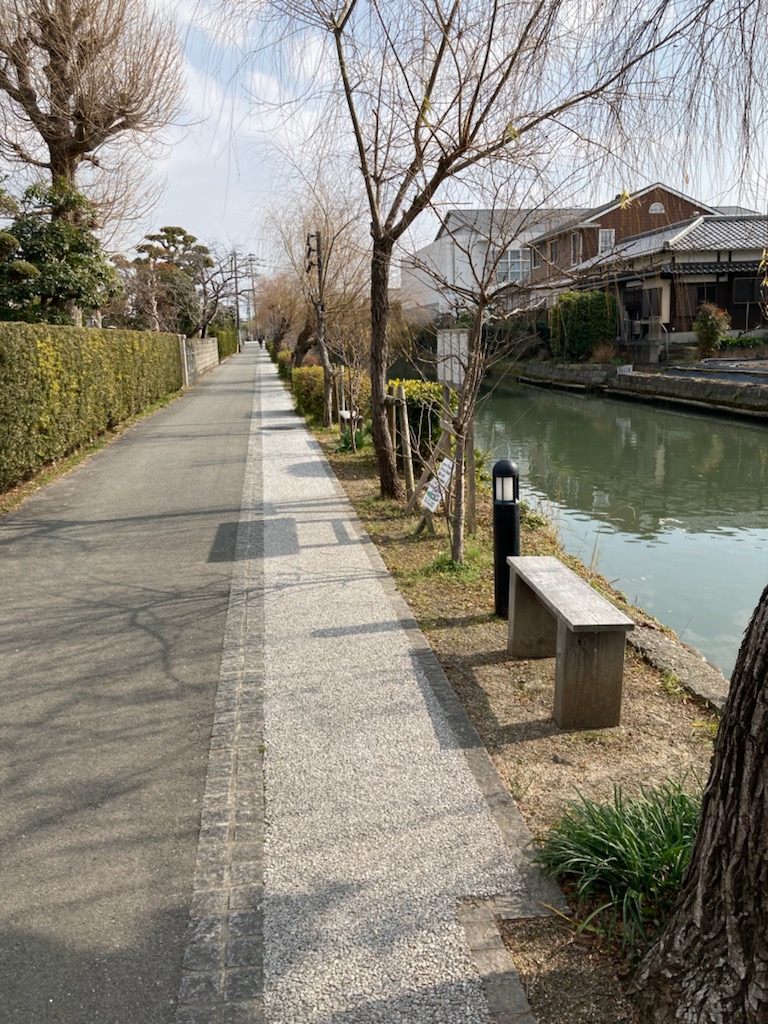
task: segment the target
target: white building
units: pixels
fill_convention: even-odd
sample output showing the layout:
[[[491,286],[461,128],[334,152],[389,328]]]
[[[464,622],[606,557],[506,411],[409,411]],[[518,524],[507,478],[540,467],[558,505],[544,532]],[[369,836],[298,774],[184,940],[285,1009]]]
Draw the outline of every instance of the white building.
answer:
[[[450,210],[434,241],[401,260],[401,298],[404,317],[413,321],[425,322],[446,317],[452,318],[471,305],[481,285],[487,290],[489,286],[513,292],[514,286],[527,282],[530,270],[530,240],[585,211],[573,209],[539,209],[511,210]]]

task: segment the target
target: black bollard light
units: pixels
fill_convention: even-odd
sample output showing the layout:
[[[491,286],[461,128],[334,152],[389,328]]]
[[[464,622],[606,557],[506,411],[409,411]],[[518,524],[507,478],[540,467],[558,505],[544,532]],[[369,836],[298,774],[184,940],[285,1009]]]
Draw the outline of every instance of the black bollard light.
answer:
[[[492,470],[493,487],[494,573],[495,595],[495,614],[506,619],[508,615],[509,585],[509,567],[506,560],[508,556],[516,556],[520,554],[519,466],[513,460],[503,459],[496,462]]]

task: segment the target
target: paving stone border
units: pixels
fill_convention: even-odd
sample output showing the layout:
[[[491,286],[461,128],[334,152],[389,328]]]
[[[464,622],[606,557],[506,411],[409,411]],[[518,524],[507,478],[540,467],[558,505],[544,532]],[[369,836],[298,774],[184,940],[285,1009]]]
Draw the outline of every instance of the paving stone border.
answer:
[[[263,874],[264,804],[262,775],[264,646],[262,481],[260,453],[260,391],[257,378],[251,415],[251,428],[213,725],[188,928],[186,938],[176,1024],[258,1024],[262,1023],[263,969]]]

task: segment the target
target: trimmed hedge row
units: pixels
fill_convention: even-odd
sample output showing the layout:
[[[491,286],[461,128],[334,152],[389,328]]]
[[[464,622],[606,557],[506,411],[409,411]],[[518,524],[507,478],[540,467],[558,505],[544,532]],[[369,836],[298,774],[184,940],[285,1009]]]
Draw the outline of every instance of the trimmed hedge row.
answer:
[[[236,328],[215,328],[215,334],[217,341],[219,360],[221,362],[233,354],[238,351],[238,340]]]
[[[321,422],[323,417],[324,389],[324,370],[318,366],[303,366],[293,369],[291,376],[291,388],[297,412]],[[368,376],[358,371],[352,371],[355,376],[355,387],[356,397],[363,419],[370,417],[370,381]],[[343,377],[347,407],[350,407],[349,380],[349,371],[345,369]],[[333,395],[333,415],[337,416],[338,397],[334,386]]]
[[[36,474],[47,463],[65,456],[81,445],[182,387],[183,380],[179,340],[176,335],[117,330],[100,330],[42,324],[0,323],[0,492]]]

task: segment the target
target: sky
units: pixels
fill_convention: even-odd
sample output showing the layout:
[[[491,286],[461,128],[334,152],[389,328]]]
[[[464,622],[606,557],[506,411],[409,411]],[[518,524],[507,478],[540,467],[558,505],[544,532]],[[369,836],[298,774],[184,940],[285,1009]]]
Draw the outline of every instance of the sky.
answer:
[[[179,225],[205,242],[252,252],[262,244],[261,223],[265,207],[275,190],[269,151],[257,112],[246,96],[247,74],[238,72],[239,55],[236,48],[200,21],[205,12],[192,5],[180,4],[177,15],[179,34],[183,44],[186,82],[186,104],[177,124],[171,130],[169,143],[157,169],[167,186],[151,218],[156,226]]]
[[[310,133],[314,113],[309,99],[297,108],[291,126],[273,111],[254,102],[254,98],[275,99],[278,93],[277,72],[271,61],[252,55],[257,42],[246,39],[242,27],[234,32],[221,23],[220,12],[226,8],[220,0],[180,0],[175,14],[183,46],[187,89],[186,107],[177,124],[171,129],[169,145],[156,167],[167,186],[151,217],[144,220],[136,237],[165,225],[179,225],[206,243],[256,254],[265,273],[276,268],[281,261],[265,221],[270,207],[278,211],[285,202],[292,172],[280,154],[286,149],[301,150],[303,138]],[[741,203],[766,212],[766,202],[757,189],[736,188],[728,172],[704,167],[692,175],[681,169],[675,177],[662,179],[673,188],[714,205]],[[626,188],[630,192],[658,179],[654,176],[640,180],[604,182],[593,198],[595,206]],[[312,54],[292,52],[289,45],[281,67],[300,81]],[[421,245],[434,235],[437,222],[424,221],[416,240]]]

